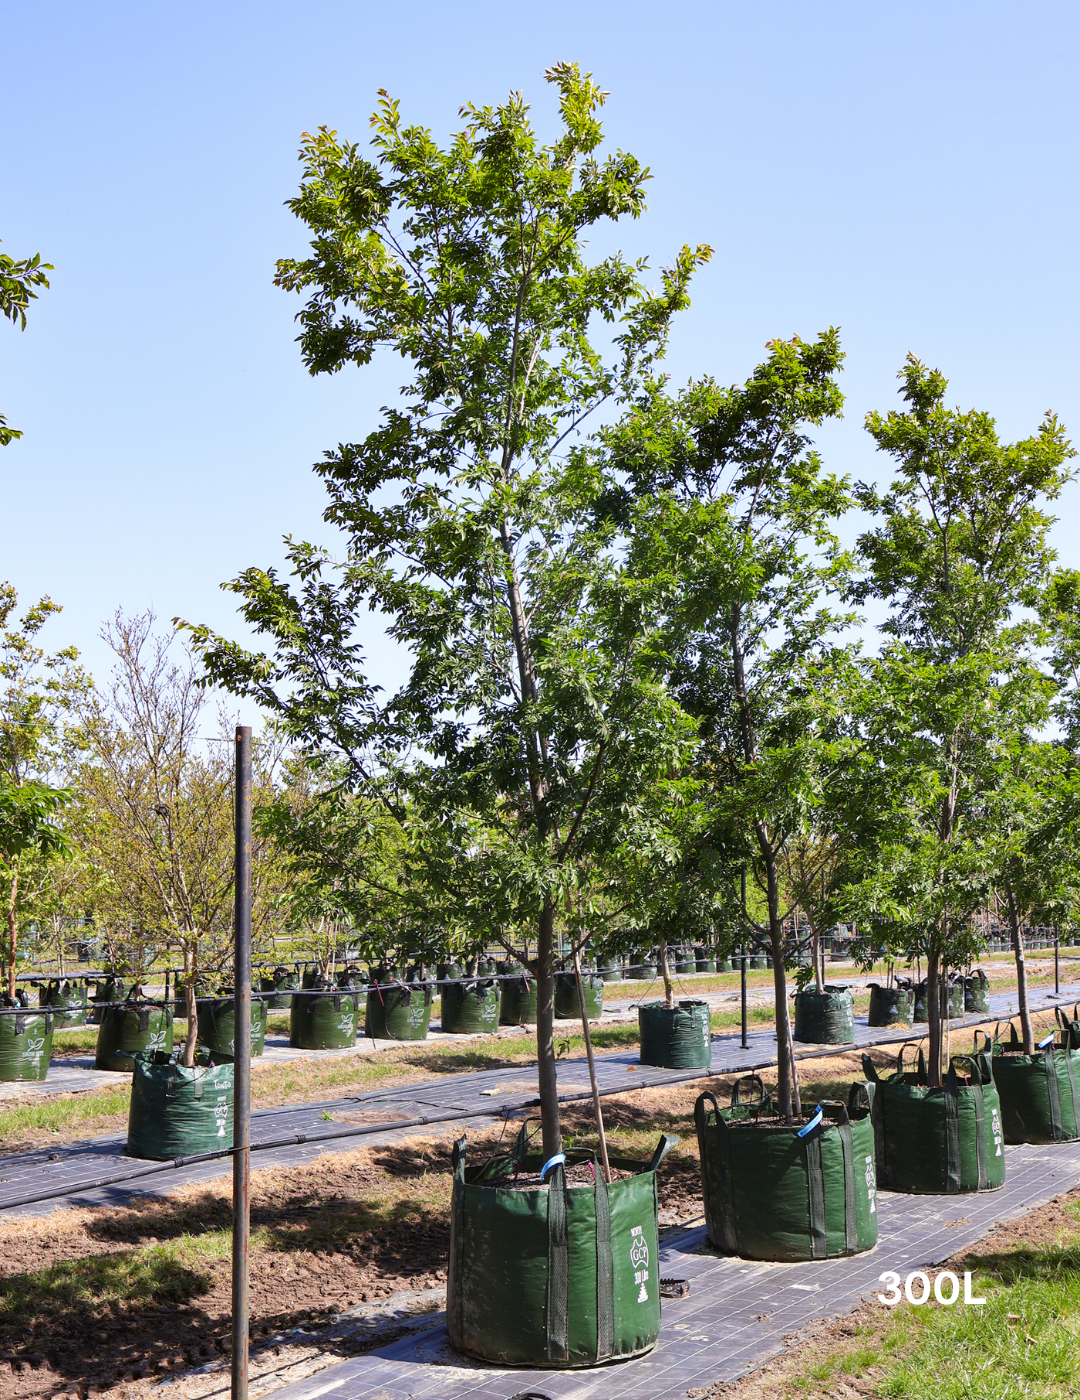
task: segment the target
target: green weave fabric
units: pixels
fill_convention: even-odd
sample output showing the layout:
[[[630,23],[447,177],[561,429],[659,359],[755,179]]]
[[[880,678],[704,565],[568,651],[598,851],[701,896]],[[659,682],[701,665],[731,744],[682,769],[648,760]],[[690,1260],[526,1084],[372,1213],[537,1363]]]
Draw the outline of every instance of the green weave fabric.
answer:
[[[368,989],[366,998],[364,1034],[369,1038],[409,1042],[422,1041],[427,1038],[433,1002],[433,988],[431,982],[386,987],[373,986]]]
[[[535,1024],[537,1017],[537,984],[534,978],[522,972],[520,976],[501,983],[499,1018],[499,1025],[524,1025]]]
[[[711,1092],[702,1093],[695,1104],[707,1237],[716,1248],[745,1258],[789,1262],[849,1255],[873,1248],[878,1238],[877,1188],[873,1125],[868,1105],[848,1109],[840,1103],[821,1103],[822,1121],[801,1138],[798,1133],[808,1124],[787,1125],[763,1089],[757,1102],[744,1103],[735,1084],[730,1107],[721,1110]]]
[[[574,972],[558,972],[555,977],[554,1012],[556,1019],[580,1019],[580,1006]],[[582,987],[588,1020],[598,1019],[602,1015],[604,984],[602,976],[582,971]]]
[[[711,1062],[711,1032],[709,1004],[701,1000],[681,1000],[673,1007],[668,1007],[661,1001],[649,1002],[638,1006],[640,1058],[642,1064],[672,1068],[707,1068]]]
[[[122,1002],[111,1002],[104,1005],[96,1043],[95,1066],[98,1070],[132,1073],[134,1055],[141,1051],[171,1051],[173,1046],[173,1007],[171,1003],[161,1006],[139,997],[139,988],[133,987]]]
[[[174,1055],[158,1051],[140,1053],[135,1056],[126,1150],[131,1156],[152,1160],[165,1160],[218,1150],[233,1146],[233,1057],[199,1047],[194,1068],[179,1066]]]
[[[870,996],[869,1001],[868,1026],[879,1027],[896,1025],[909,1028],[913,1023],[914,1011],[914,996],[910,986],[895,985],[891,987],[885,987],[872,982],[869,987]]]
[[[995,1038],[991,1042],[993,1077],[1000,1101],[1005,1143],[1045,1143],[1077,1140],[1080,1136],[1080,1050],[1074,1048],[1071,1028],[1067,1023],[1055,1037],[1055,1042],[1030,1055],[1024,1053],[1014,1024],[1009,1042],[1004,1045]]]
[[[266,1004],[272,1009],[289,1009],[292,1004],[292,993],[299,989],[300,983],[296,970],[281,965],[274,968],[271,976],[260,979],[260,991],[271,994]]]
[[[446,1322],[452,1344],[465,1353],[506,1367],[573,1368],[644,1354],[655,1346],[660,1326],[656,1169],[678,1137],[662,1138],[650,1163],[612,1156],[611,1165],[634,1174],[606,1185],[591,1152],[566,1150],[566,1166],[591,1161],[594,1183],[568,1185],[563,1164],[553,1166],[539,1190],[483,1185],[483,1181],[521,1171],[537,1174],[543,1159],[527,1150],[524,1127],[514,1148],[477,1168],[466,1169],[464,1136],[455,1144]]]
[[[54,1018],[54,1030],[80,1027],[86,1025],[88,1009],[88,984],[68,979],[52,979],[44,986],[39,988],[39,1006],[52,1010]]]
[[[905,1045],[900,1051],[895,1072],[881,1080],[869,1056],[862,1056],[866,1083],[853,1086],[852,1095],[866,1094],[872,1103],[875,1131],[878,1178],[883,1189],[922,1194],[949,1194],[993,1190],[1005,1184],[1004,1137],[999,1096],[994,1084],[990,1055],[985,1049],[972,1056],[953,1057],[942,1088],[929,1088],[924,1055],[920,1049],[917,1068],[911,1072],[904,1069]]]
[[[197,1007],[198,1041],[212,1052],[218,1052],[233,1056],[235,1052],[235,1006],[231,989],[222,989],[221,995],[210,1000],[200,1000]],[[251,1003],[251,1057],[261,1056],[265,1047],[268,1003],[261,999],[253,999]]]
[[[852,994],[846,986],[827,986],[822,994],[809,988],[796,992],[793,1040],[818,1044],[846,1044],[854,1041],[854,1015]]]
[[[307,969],[304,974],[302,990],[293,996],[290,1012],[290,1047],[306,1049],[346,1048],[355,1046],[359,1016],[357,989],[353,985],[343,986]]]
[[[48,1071],[53,1043],[54,1019],[52,1012],[28,1009],[24,993],[14,1001],[5,994],[0,999],[5,1014],[0,1014],[0,1082],[41,1081],[45,1079]]]
[[[440,1025],[443,1032],[463,1034],[493,1032],[498,1026],[500,997],[498,983],[492,980],[460,979],[443,986],[440,998]]]

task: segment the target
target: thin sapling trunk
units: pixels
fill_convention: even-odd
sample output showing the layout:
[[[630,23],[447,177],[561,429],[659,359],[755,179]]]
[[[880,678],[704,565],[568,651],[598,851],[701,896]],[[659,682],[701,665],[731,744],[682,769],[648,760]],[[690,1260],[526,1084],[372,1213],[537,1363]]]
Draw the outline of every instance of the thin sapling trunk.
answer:
[[[928,1087],[941,1087],[942,1081],[941,1070],[942,1030],[940,988],[940,955],[936,949],[930,949],[927,954],[927,1007],[929,1048],[928,1059]]]
[[[1023,1052],[1030,1055],[1034,1053],[1034,1042],[1029,1005],[1023,929],[1015,896],[1011,890],[1008,893],[1008,908],[1010,928],[1017,978],[1018,1004],[1018,1012],[1021,1024]]]
[[[561,1129],[557,1088],[556,1060],[554,1042],[555,935],[554,930],[554,905],[549,899],[543,907],[538,926],[536,970],[537,990],[537,1031],[538,1081],[541,1116],[543,1154],[546,1161],[561,1151]]]
[[[663,980],[665,993],[665,1006],[670,1008],[674,1005],[673,986],[670,974],[667,940],[661,938],[659,946],[661,975]]]

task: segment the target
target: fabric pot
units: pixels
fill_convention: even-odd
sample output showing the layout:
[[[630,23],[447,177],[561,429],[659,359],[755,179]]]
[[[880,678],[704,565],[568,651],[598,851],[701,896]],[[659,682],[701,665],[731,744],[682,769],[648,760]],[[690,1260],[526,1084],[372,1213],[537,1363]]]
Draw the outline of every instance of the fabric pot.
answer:
[[[746,1258],[790,1262],[850,1255],[874,1248],[879,1238],[873,1124],[868,1107],[850,1111],[841,1103],[823,1103],[808,1124],[786,1125],[762,1090],[757,1104],[741,1104],[736,1083],[730,1108],[721,1111],[711,1091],[700,1095],[695,1105],[707,1238],[717,1249]]]
[[[231,1056],[202,1047],[197,1050],[195,1067],[185,1068],[177,1063],[175,1056],[160,1051],[142,1052],[135,1055],[126,1150],[128,1155],[151,1160],[165,1160],[219,1150],[233,1146],[233,1064]]]
[[[602,958],[598,965],[598,972],[604,982],[615,982],[621,980],[621,967],[619,961],[614,958]]]
[[[995,1086],[999,1095],[1005,1143],[1047,1143],[1080,1139],[1080,1050],[1073,1048],[1073,1038],[1067,1023],[1056,1044],[1051,1044],[1031,1055],[1024,1055],[1015,1025],[1011,1025],[1011,1040],[1006,1046],[992,1041],[992,1067]]]
[[[960,980],[948,984],[946,992],[946,984],[939,982],[939,993],[942,1019],[956,1019],[964,1016],[964,986]],[[927,983],[925,980],[916,987],[914,1024],[928,1024],[927,1001]]]
[[[965,977],[963,981],[963,1003],[965,1013],[989,1014],[989,980],[982,969],[977,969],[973,975]]]
[[[692,950],[685,947],[679,947],[674,950],[674,969],[676,974],[683,975],[693,974],[696,970],[696,965]]]
[[[427,1039],[433,1000],[433,988],[431,983],[415,983],[382,987],[377,984],[367,989],[364,1033],[368,1038],[408,1042],[422,1041]]]
[[[895,985],[889,988],[873,982],[869,987],[870,995],[868,1026],[879,1027],[897,1025],[907,1027],[912,1026],[914,1011],[914,997],[910,986]]]
[[[517,1166],[535,1174],[542,1166],[541,1156],[527,1152],[524,1127],[514,1150],[467,1171],[464,1136],[454,1146],[450,1255],[447,1279],[447,1325],[451,1343],[462,1352],[498,1365],[572,1369],[640,1355],[653,1349],[659,1333],[660,1319],[656,1168],[677,1137],[662,1137],[650,1163],[611,1157],[611,1165],[635,1174],[607,1185],[595,1165],[595,1185],[567,1185],[564,1164],[556,1162],[540,1189],[487,1186],[483,1181],[512,1173]],[[566,1151],[566,1164],[595,1160],[590,1152]]]
[[[846,1044],[854,1041],[853,996],[847,987],[827,985],[823,994],[809,988],[795,993],[795,1011],[793,1037],[796,1041],[820,1044]]]
[[[759,954],[755,954],[748,957],[748,969],[753,970],[762,970],[765,966],[765,957]]]
[[[708,1068],[711,1063],[711,1032],[709,1004],[701,1000],[680,1000],[675,1007],[668,1007],[661,1001],[646,1003],[638,1006],[640,1055],[640,1064],[681,1069]]]
[[[308,969],[304,974],[302,989],[294,994],[290,1014],[290,1047],[305,1049],[349,1048],[355,1045],[359,1018],[358,993],[355,987],[343,987]]]
[[[106,1005],[123,1001],[127,995],[129,989],[120,978],[110,975],[103,981],[95,983],[90,999],[93,1004],[91,1019],[92,1024],[101,1025]]]
[[[292,1004],[292,993],[299,989],[299,980],[296,971],[282,965],[274,968],[271,977],[263,977],[260,981],[260,992],[270,993],[266,1005],[272,1009],[289,1009]]]
[[[499,984],[489,980],[457,979],[443,986],[440,999],[440,1025],[443,1032],[464,1034],[492,1032],[497,1029],[500,1011]]]
[[[556,1019],[580,1019],[581,1011],[577,990],[576,975],[572,972],[559,972],[555,974],[554,1013]],[[583,971],[581,980],[587,1020],[599,1019],[602,1013],[604,982],[598,975]]]
[[[5,994],[0,999],[0,1073],[0,1082],[41,1081],[46,1078],[50,1062],[53,1038],[54,1016],[50,1010],[30,1010],[21,999],[14,1001]]]
[[[235,1055],[235,1005],[231,989],[222,989],[221,994],[210,1000],[200,1000],[197,1005],[198,1041],[213,1054],[224,1053],[231,1057]],[[251,1025],[250,1040],[252,1057],[261,1056],[264,1050],[267,1020],[267,1001],[253,998],[251,1004]]]
[[[100,1070],[131,1073],[134,1055],[142,1051],[171,1051],[173,1047],[173,1007],[171,1002],[160,1006],[138,996],[139,988],[132,988],[123,1002],[107,1004],[103,1009],[96,1044],[95,1067]]]
[[[526,1025],[535,1024],[537,1017],[537,985],[535,979],[523,973],[512,980],[503,982],[500,996],[499,1025]]]
[[[999,1096],[993,1080],[990,1056],[985,1049],[969,1057],[953,1057],[942,1088],[928,1088],[924,1054],[920,1051],[917,1071],[904,1072],[902,1046],[894,1075],[881,1080],[869,1056],[862,1056],[866,1083],[853,1085],[849,1103],[870,1101],[875,1130],[875,1151],[879,1184],[885,1189],[922,1194],[950,1194],[992,1190],[1005,1184],[1004,1139]],[[961,1072],[970,1082],[961,1083]]]
[[[65,979],[51,979],[45,987],[39,988],[39,1005],[52,1011],[54,1030],[59,1030],[83,1026],[87,1023],[88,993],[86,982],[79,983]]]

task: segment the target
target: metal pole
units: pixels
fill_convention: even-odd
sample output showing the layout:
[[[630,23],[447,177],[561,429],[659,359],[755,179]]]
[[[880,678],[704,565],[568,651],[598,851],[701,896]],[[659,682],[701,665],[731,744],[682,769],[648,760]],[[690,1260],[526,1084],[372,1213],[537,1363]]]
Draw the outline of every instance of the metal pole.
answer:
[[[582,981],[579,948],[574,946],[574,965],[580,1010],[588,1064],[592,1095],[598,1128],[601,1163],[605,1180],[610,1183],[611,1177],[604,1126],[596,1076],[591,1039]]]
[[[251,938],[251,807],[252,780],[251,727],[237,725],[235,755],[234,982],[234,1114],[232,1278],[232,1351],[231,1400],[247,1400],[249,1365],[250,1130]]]
[[[1055,973],[1055,995],[1059,995],[1060,991],[1059,978],[1059,957],[1060,941],[1058,928],[1055,925],[1054,936],[1054,951]]]
[[[745,923],[742,932],[741,981],[741,1048],[748,1049],[747,1028],[747,961]],[[746,875],[744,867],[741,873],[741,908],[745,921],[746,907]]]

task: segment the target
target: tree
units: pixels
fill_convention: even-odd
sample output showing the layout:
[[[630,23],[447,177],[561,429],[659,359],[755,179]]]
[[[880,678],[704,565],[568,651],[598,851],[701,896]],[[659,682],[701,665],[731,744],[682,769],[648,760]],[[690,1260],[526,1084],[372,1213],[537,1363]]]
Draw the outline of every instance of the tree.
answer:
[[[207,713],[210,695],[200,684],[195,664],[177,646],[174,632],[155,633],[153,612],[129,618],[120,613],[101,632],[118,660],[108,689],[89,692],[81,707],[82,730],[89,755],[77,774],[78,805],[72,817],[80,845],[98,878],[93,912],[137,978],[144,976],[155,956],[171,946],[181,953],[188,1028],[183,1063],[192,1065],[197,1035],[196,986],[200,976],[222,971],[230,963],[234,869],[234,785],[231,726]],[[252,920],[255,945],[272,917],[274,860],[265,839],[252,841]],[[254,806],[265,800],[270,781],[265,754],[255,753]],[[216,734],[203,732],[208,719]]]
[[[407,126],[385,93],[373,118],[374,162],[324,128],[304,141],[304,184],[290,207],[313,231],[311,257],[278,263],[278,285],[308,295],[300,315],[302,356],[313,374],[367,365],[379,349],[393,350],[411,369],[401,400],[361,442],[340,445],[317,467],[331,499],[324,517],[346,537],[340,567],[323,550],[290,541],[295,588],[272,571],[250,569],[231,585],[269,654],[252,655],[199,627],[193,631],[211,679],[266,706],[293,739],[341,759],[354,791],[384,804],[407,828],[436,898],[452,897],[464,923],[477,933],[532,926],[538,993],[538,1062],[545,1154],[561,1144],[552,1031],[556,926],[584,868],[623,848],[645,849],[654,839],[657,789],[693,736],[664,682],[665,660],[652,647],[660,608],[653,583],[629,570],[621,537],[594,509],[612,483],[603,442],[585,429],[624,412],[636,395],[652,391],[674,313],[687,304],[687,284],[709,251],[684,249],[652,293],[641,282],[644,267],[613,254],[590,265],[584,256],[584,233],[595,224],[642,213],[647,171],[628,153],[599,156],[603,92],[573,64],[559,64],[545,75],[559,92],[560,133],[550,145],[540,144],[519,93],[497,107],[463,107],[464,125],[444,150],[419,126]],[[411,660],[408,681],[385,699],[366,674],[356,631],[360,614],[375,610]]]
[[[858,500],[880,518],[858,541],[863,573],[852,592],[858,602],[872,598],[889,605],[881,654],[869,666],[874,699],[865,719],[868,743],[881,769],[880,801],[891,811],[876,873],[865,884],[873,899],[885,899],[909,929],[908,952],[927,958],[930,1084],[940,1084],[942,1041],[938,984],[942,965],[962,966],[975,948],[972,918],[991,882],[992,832],[988,825],[1003,748],[1033,707],[1033,695],[1044,683],[1031,655],[1038,638],[1037,624],[1020,613],[1046,583],[1052,556],[1045,538],[1051,522],[1042,506],[1056,498],[1071,474],[1065,466],[1073,452],[1057,419],[1049,413],[1035,435],[1011,445],[1001,444],[989,413],[946,409],[944,376],[909,355],[899,377],[906,410],[868,414],[866,426],[880,449],[894,458],[896,477],[884,493],[862,486]],[[1022,974],[1022,943],[1016,942],[1018,974]]]
[[[805,429],[839,414],[843,398],[834,379],[843,361],[837,334],[831,329],[813,342],[771,342],[767,359],[743,386],[724,388],[707,379],[693,385],[675,402],[656,397],[611,434],[612,448],[627,478],[625,498],[648,514],[651,536],[639,525],[640,548],[664,557],[673,585],[669,617],[672,691],[699,727],[698,779],[706,803],[717,872],[730,894],[744,869],[765,898],[765,921],[740,908],[743,930],[772,953],[779,1058],[778,1097],[781,1110],[790,1119],[793,1107],[784,941],[786,852],[824,795],[837,764],[849,657],[834,635],[847,619],[826,606],[827,595],[845,581],[846,558],[831,528],[850,503],[845,483],[825,473]]]
[[[68,845],[58,821],[72,794],[60,780],[68,769],[71,750],[71,714],[88,683],[72,647],[48,654],[38,644],[38,636],[50,617],[61,609],[47,597],[30,606],[20,619],[17,615],[18,595],[9,583],[0,584],[0,824],[0,895],[4,904],[8,995],[14,996],[20,924],[26,919],[31,889],[26,878],[32,868],[68,852]]]
[[[0,314],[24,331],[26,326],[26,312],[31,300],[36,299],[38,287],[49,287],[47,272],[53,270],[52,265],[41,262],[40,253],[21,260],[12,259],[8,254],[0,253]],[[22,436],[21,431],[11,428],[0,414],[0,446],[6,446],[13,440]]]

